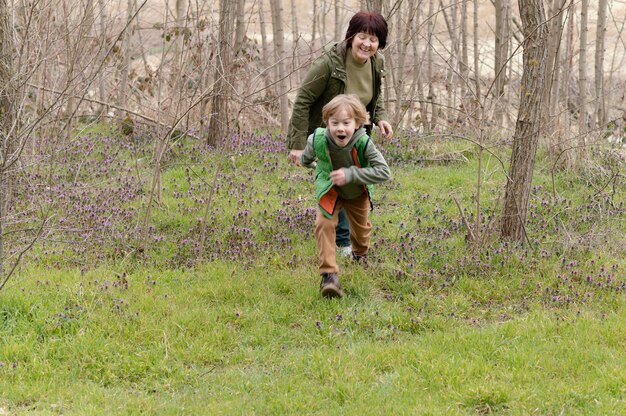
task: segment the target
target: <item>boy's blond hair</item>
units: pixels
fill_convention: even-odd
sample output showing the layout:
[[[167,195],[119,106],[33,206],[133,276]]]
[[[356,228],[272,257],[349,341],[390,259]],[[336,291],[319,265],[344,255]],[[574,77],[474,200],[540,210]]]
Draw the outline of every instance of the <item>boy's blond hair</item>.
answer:
[[[362,126],[369,123],[369,115],[365,107],[357,96],[353,94],[340,94],[335,97],[322,108],[322,117],[325,124],[328,124],[328,119],[342,109],[345,109],[348,116],[355,119],[357,126]]]

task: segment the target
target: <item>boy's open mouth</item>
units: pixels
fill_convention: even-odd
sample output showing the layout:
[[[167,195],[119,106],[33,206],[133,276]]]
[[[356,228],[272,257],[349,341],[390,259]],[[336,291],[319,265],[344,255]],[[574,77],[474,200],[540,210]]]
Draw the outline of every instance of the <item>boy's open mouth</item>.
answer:
[[[348,137],[345,135],[337,135],[337,139],[342,141],[346,139]]]

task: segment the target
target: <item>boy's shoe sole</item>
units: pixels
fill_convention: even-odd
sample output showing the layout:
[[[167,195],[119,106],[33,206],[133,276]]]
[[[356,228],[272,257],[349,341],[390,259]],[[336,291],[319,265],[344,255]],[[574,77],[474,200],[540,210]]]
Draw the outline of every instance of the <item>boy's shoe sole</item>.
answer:
[[[338,287],[332,283],[327,284],[321,288],[321,294],[323,297],[330,298],[339,298],[343,296],[343,291]]]
[[[336,273],[321,273],[322,280],[320,286],[320,292],[323,297],[329,298],[342,297],[343,293],[339,279]]]

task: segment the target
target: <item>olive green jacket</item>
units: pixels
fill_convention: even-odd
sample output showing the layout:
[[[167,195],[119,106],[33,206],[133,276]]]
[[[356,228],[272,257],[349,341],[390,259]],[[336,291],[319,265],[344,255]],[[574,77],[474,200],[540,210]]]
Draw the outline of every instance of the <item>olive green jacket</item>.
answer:
[[[322,107],[336,96],[345,92],[347,79],[345,64],[346,55],[349,51],[346,40],[327,46],[320,57],[314,61],[305,78],[297,94],[288,130],[287,141],[288,150],[303,150],[306,144],[307,137],[314,132],[315,128],[323,126],[322,115]],[[384,61],[383,55],[378,52],[372,58],[373,78],[373,97],[371,102],[366,106],[371,120],[375,125],[378,121],[387,119],[383,103],[381,91],[382,80],[385,76]]]

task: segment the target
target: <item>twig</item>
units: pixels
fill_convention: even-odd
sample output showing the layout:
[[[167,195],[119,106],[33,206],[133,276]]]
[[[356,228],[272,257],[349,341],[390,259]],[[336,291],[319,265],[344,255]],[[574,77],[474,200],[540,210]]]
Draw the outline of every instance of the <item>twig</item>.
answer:
[[[456,204],[460,214],[463,222],[467,229],[468,234],[467,237],[470,242],[475,242],[477,241],[473,230],[471,225],[463,212],[461,205],[457,198],[454,194],[450,194],[450,195]]]
[[[47,219],[45,217],[36,235],[32,240],[27,247],[26,247],[19,253],[10,270],[0,285],[0,292],[13,274],[15,270],[20,262],[24,254],[31,249],[41,236],[45,227]]]

